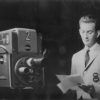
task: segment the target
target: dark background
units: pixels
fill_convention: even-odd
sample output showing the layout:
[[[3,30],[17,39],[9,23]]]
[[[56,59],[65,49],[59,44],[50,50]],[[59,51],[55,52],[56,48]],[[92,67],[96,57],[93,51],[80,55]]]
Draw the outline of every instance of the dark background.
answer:
[[[99,18],[100,18],[100,4],[99,0],[0,0],[0,31],[7,30],[12,28],[19,27],[35,29],[42,34],[43,38],[43,49],[47,49],[47,54],[43,64],[45,68],[45,77],[47,88],[47,93],[50,94],[54,93],[53,87],[55,87],[58,81],[55,75],[58,74],[70,74],[71,58],[73,53],[77,52],[79,50],[83,47],[80,37],[78,33],[78,21],[81,16],[88,13],[91,13],[95,15]]]
[[[99,6],[100,4],[99,0],[0,0],[0,31],[5,30],[6,30],[17,27],[30,28],[35,29],[42,34],[43,38],[43,48],[46,48],[48,52],[48,54],[47,58],[48,58],[51,60],[49,61],[50,65],[46,67],[50,67],[49,68],[54,70],[51,71],[55,73],[55,72],[63,74],[69,74],[70,72],[70,61],[72,54],[76,52],[82,48],[83,46],[80,37],[78,33],[78,21],[81,16],[88,13],[92,13],[95,15],[99,18],[100,16],[99,11],[100,13],[100,8]]]

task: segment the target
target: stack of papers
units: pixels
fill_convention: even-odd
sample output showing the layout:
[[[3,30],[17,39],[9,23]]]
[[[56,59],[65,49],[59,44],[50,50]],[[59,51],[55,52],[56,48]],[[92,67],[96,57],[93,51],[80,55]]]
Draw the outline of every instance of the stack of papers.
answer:
[[[61,90],[64,94],[65,93],[70,89],[75,86],[78,86],[80,84],[84,84],[82,77],[80,75],[76,74],[77,75],[56,75],[60,82],[60,83],[57,84],[57,85]]]

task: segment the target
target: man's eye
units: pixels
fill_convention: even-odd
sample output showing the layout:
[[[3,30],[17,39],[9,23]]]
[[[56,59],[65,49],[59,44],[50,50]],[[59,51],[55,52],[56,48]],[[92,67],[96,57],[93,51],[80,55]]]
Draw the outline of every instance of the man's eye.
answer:
[[[87,34],[92,34],[92,32],[90,32]]]
[[[93,32],[94,31],[89,31],[88,34],[92,34]]]

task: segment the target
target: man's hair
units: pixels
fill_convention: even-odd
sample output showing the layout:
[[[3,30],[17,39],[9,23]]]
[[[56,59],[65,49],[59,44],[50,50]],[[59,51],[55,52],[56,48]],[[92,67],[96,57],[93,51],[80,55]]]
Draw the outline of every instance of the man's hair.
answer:
[[[96,17],[92,15],[86,15],[82,17],[81,17],[79,21],[79,25],[81,22],[88,23],[95,23],[95,29],[98,30],[98,26]]]

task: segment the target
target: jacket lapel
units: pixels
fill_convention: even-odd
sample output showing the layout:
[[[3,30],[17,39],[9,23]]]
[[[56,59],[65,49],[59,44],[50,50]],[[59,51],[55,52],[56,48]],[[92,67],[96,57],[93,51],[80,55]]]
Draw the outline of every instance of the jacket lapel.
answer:
[[[90,65],[89,64],[93,62],[97,55],[95,53],[95,55],[91,57],[86,67]]]
[[[85,66],[85,71],[88,69],[95,60],[96,58],[100,53],[100,46],[99,46],[91,53],[90,58],[90,59],[86,67]]]
[[[85,71],[91,66],[91,65],[94,61],[96,57],[95,57],[91,59],[85,68],[84,72]]]

